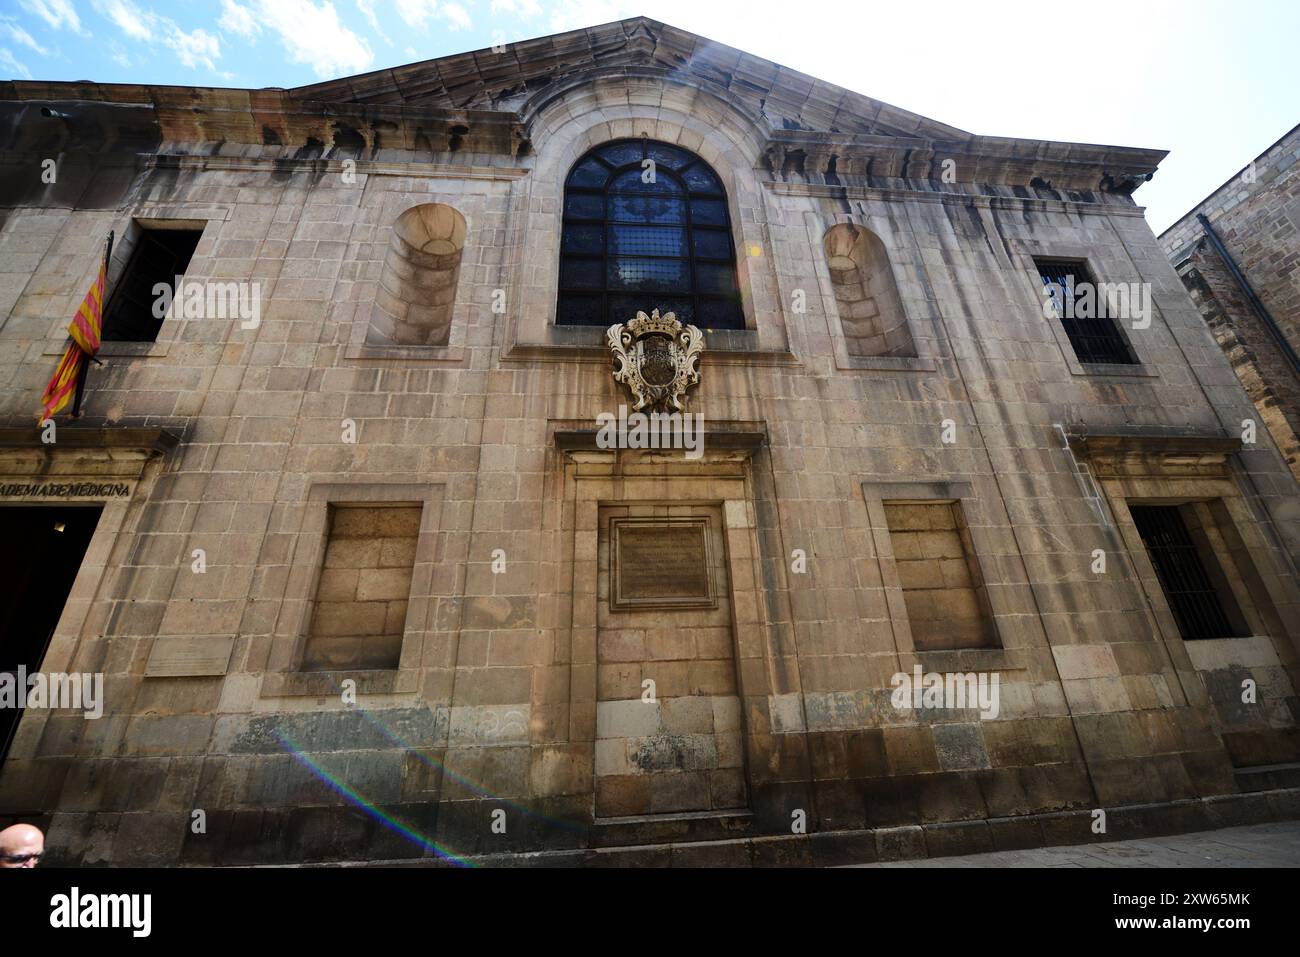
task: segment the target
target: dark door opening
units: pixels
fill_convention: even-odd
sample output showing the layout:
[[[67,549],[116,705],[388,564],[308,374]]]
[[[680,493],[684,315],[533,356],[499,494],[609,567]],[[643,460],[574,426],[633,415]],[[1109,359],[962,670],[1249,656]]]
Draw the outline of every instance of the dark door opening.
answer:
[[[38,671],[103,508],[96,506],[46,506],[0,507],[0,673],[15,673],[23,665],[28,674]],[[22,713],[26,688],[17,688],[18,707],[0,707],[0,764],[4,761]]]

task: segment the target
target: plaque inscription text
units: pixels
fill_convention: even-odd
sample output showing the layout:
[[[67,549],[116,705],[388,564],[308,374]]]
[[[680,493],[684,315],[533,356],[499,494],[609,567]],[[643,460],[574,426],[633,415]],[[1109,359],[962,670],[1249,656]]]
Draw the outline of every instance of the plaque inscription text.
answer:
[[[616,610],[651,608],[716,608],[716,599],[713,592],[707,518],[691,519],[615,519],[611,521],[611,607]]]

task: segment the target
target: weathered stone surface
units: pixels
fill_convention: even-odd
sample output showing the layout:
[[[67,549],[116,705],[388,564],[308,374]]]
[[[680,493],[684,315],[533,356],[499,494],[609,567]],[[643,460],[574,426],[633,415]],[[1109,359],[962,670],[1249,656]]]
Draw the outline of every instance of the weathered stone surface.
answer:
[[[92,722],[69,710],[26,712],[0,771],[0,815],[51,821],[63,864],[255,864],[368,859],[438,861],[433,845],[498,863],[524,853],[599,864],[803,863],[1089,840],[1092,809],[1134,805],[1115,819],[1145,832],[1299,813],[1286,767],[1300,757],[1295,696],[1300,512],[1278,400],[1261,411],[1245,351],[1220,351],[1226,320],[1202,318],[1129,193],[1164,155],[1146,150],[977,137],[775,67],[722,77],[704,40],[640,18],[518,45],[508,67],[461,56],[295,90],[231,91],[19,83],[0,88],[0,501],[7,505],[105,504],[46,654],[44,668],[105,675],[104,717]],[[744,329],[711,329],[689,409],[706,417],[703,454],[598,447],[595,423],[628,397],[611,377],[604,328],[555,324],[566,177],[589,147],[645,134],[710,166],[724,187]],[[119,234],[109,280],[118,284],[145,222],[203,229],[186,277],[261,281],[261,322],[164,320],[156,342],[106,342],[78,421],[45,446],[31,419],[110,228]],[[1182,503],[1249,636],[1185,642],[1127,507],[1138,500]],[[1044,315],[1035,258],[1086,262],[1099,279],[1151,285],[1158,306],[1149,327],[1121,329],[1140,363],[1121,369],[1082,365],[1061,323]],[[612,521],[704,527],[704,559],[662,564],[642,596],[709,585],[709,606],[621,610],[611,604]],[[894,694],[913,669],[999,677],[998,714]],[[1253,191],[1215,217],[1257,277],[1286,205]],[[81,142],[18,120],[39,103],[68,100],[96,116]],[[31,189],[34,149],[63,156],[58,188]],[[1296,275],[1284,258],[1262,293],[1285,315]],[[165,650],[207,643],[224,653],[186,671]],[[1242,315],[1207,260],[1194,260],[1224,314]],[[1289,196],[1297,167],[1274,150],[1268,180]],[[357,811],[344,789],[406,825],[400,834]],[[545,77],[549,92],[523,117],[519,91]],[[1229,433],[1255,415],[1268,421],[1253,444]],[[381,130],[365,104],[404,105]],[[207,811],[207,835],[185,833],[191,809]]]

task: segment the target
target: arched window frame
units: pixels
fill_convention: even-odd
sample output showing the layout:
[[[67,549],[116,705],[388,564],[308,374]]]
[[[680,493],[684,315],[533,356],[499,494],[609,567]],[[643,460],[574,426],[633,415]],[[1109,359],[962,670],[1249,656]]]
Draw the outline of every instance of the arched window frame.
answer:
[[[725,187],[715,170],[697,154],[676,145],[642,138],[611,140],[587,151],[571,166],[564,185],[556,325],[593,325],[602,327],[631,318],[637,310],[675,311],[682,320],[709,329],[745,329],[730,214]],[[646,159],[655,160],[655,176],[678,186],[683,208],[682,220],[665,222],[620,215],[612,198],[672,195],[669,190],[617,190],[613,185],[629,173],[641,174]],[[686,282],[666,289],[635,289],[620,285],[610,264],[614,258],[634,263],[658,260],[684,263]],[[630,232],[638,228],[650,230],[680,227],[684,240],[673,255],[627,252],[621,257],[612,245],[618,227]],[[579,235],[585,231],[588,243],[596,228],[601,232],[599,250],[581,244]],[[605,169],[603,182],[583,181],[583,170]],[[596,276],[580,277],[583,265]],[[599,215],[593,201],[599,196]],[[707,221],[700,216],[708,209]],[[702,171],[708,176],[691,176]]]

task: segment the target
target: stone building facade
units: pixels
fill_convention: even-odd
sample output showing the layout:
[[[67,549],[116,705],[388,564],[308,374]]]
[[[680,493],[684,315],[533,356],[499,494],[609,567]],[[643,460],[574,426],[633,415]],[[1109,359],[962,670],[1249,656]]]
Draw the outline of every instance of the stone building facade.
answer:
[[[103,718],[60,707],[25,710],[0,769],[0,815],[44,823],[56,861],[86,864],[478,859],[608,863],[802,863],[1096,840],[1094,810],[1107,809],[1107,838],[1296,814],[1297,710],[1300,530],[1296,483],[1266,428],[1245,442],[1241,422],[1258,415],[1131,197],[1162,152],[975,136],[656,22],[642,18],[286,91],[13,82],[0,87],[5,135],[0,210],[0,520],[31,530],[5,543],[15,570],[30,562],[51,516],[71,532],[89,515],[83,553],[47,559],[70,579],[39,668],[105,676]],[[601,447],[596,418],[631,402],[612,374],[605,325],[664,307],[699,325],[707,345],[686,408],[706,421],[701,452]],[[108,274],[118,296],[80,418],[38,428],[34,412],[110,229],[118,236]],[[150,263],[201,284],[259,284],[260,315],[149,318],[126,294]],[[1054,268],[1151,289],[1150,320],[1068,326],[1043,294]],[[1190,635],[1184,596],[1166,591],[1159,523],[1191,542],[1227,635]],[[996,676],[991,708],[899,696],[897,675]]]
[[[1159,240],[1226,355],[1293,472],[1300,479],[1300,129],[1298,125],[1162,234]]]

